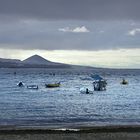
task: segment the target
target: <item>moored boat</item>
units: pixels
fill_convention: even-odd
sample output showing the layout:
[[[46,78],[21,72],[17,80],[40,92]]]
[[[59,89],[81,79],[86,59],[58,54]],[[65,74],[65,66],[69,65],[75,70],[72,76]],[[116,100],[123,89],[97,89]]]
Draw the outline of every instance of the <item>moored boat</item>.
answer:
[[[17,85],[17,86],[22,87],[24,86],[24,84],[21,80]]]
[[[60,87],[60,81],[59,83],[47,84],[45,84],[46,89],[47,88],[51,88]]]
[[[27,88],[30,89],[38,89],[38,85],[28,85]]]
[[[93,80],[94,79],[93,83],[94,89],[94,91],[102,91],[106,90],[107,83],[108,82],[99,75],[92,75]]]
[[[124,78],[121,83],[123,85],[127,85],[128,84],[128,80],[127,82]]]
[[[93,91],[88,88],[80,88],[80,93],[87,94],[93,94]]]

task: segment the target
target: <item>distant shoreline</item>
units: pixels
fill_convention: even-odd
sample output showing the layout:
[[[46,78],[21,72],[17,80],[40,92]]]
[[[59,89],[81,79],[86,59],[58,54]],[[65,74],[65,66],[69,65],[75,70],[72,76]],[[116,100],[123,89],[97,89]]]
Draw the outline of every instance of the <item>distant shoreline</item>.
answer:
[[[50,66],[37,66],[39,67],[35,66],[36,67],[32,66],[34,67],[29,66],[25,67],[22,66],[16,67],[17,66],[13,67],[15,66],[9,67],[5,66],[7,67],[0,67],[0,69],[50,69],[54,70],[59,69],[65,69],[63,70],[67,69],[70,70],[74,69],[72,70],[77,69],[83,69],[98,70],[104,70],[109,71],[110,70],[117,71],[130,70],[128,71],[135,70],[140,70],[140,68],[114,68],[100,67],[85,66],[79,65],[74,65],[66,64],[66,66],[65,67],[61,67],[60,65],[60,67]]]
[[[68,64],[57,62],[53,62],[46,59],[38,55],[34,55],[22,61],[17,59],[12,59],[0,58],[0,68],[38,68],[57,69],[63,68],[64,69],[81,68],[97,69],[110,70],[136,70],[134,69],[139,70],[140,68],[115,68],[99,67],[90,66],[78,65]]]

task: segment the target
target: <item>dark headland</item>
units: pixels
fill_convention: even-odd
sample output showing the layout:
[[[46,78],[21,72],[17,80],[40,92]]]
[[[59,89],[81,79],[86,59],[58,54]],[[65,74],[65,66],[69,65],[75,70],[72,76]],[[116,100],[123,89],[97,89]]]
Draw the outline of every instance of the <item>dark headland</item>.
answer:
[[[61,63],[57,62],[53,62],[46,59],[41,56],[37,55],[34,55],[22,61],[18,59],[10,59],[0,58],[0,68],[43,68],[58,69],[56,68],[63,69],[79,68],[92,68],[94,67],[86,66],[74,65]]]
[[[79,69],[83,68],[81,69],[94,69],[103,71],[110,70],[108,71],[116,70],[114,71],[118,70],[116,71],[120,70],[119,71],[129,70],[131,71],[132,69],[128,69],[123,68],[119,69],[111,68],[103,68],[99,67],[87,66],[74,65],[70,64],[66,64],[57,62],[53,62],[46,59],[38,55],[34,55],[22,61],[18,59],[10,59],[0,58],[0,68],[49,68],[54,69],[52,68],[57,69],[57,68],[64,69],[69,69],[74,68]],[[133,70],[139,71],[139,69],[133,69]]]
[[[44,58],[38,55],[34,55],[22,61],[21,60],[11,59],[6,59],[0,58],[0,68],[70,68],[71,66],[71,65],[60,63],[54,62],[50,62],[52,61],[47,60]]]

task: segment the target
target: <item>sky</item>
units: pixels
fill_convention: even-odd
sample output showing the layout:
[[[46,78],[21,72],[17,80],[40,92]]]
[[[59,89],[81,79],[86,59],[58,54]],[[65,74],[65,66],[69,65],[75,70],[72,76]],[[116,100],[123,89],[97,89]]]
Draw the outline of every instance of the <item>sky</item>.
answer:
[[[80,65],[84,65],[100,67],[119,68],[140,68],[140,15],[139,17],[140,9],[140,0],[0,0],[0,57],[5,58],[14,58],[23,60],[32,55],[37,54],[41,55],[47,59],[52,61]]]

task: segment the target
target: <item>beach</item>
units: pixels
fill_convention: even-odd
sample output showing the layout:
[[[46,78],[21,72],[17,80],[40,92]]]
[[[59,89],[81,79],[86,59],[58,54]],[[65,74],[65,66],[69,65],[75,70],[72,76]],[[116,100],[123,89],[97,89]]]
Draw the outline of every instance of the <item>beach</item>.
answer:
[[[69,129],[65,130],[63,129],[61,130],[57,129],[57,130],[37,128],[38,129],[32,128],[2,128],[0,131],[0,140],[41,140],[82,140],[125,140],[138,140],[140,137],[140,126],[102,126],[98,127],[82,128],[80,130],[76,129]]]

